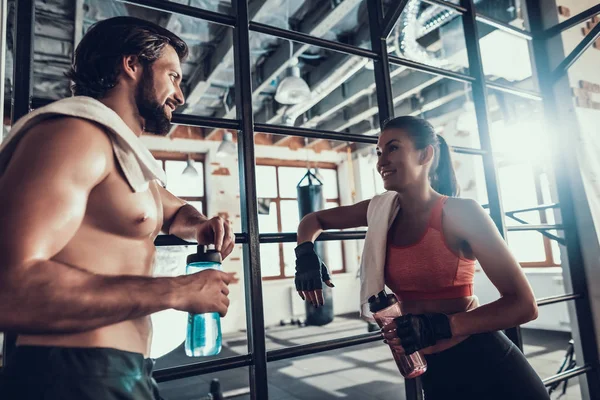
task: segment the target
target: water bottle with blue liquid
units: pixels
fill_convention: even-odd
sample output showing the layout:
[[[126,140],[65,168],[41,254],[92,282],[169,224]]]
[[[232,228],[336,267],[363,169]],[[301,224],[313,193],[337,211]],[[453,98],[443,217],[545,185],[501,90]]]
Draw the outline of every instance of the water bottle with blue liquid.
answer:
[[[187,334],[185,344],[185,349],[187,356],[192,357],[209,356],[216,355],[221,351],[222,345],[220,318],[219,313],[213,312],[214,313],[195,314],[189,313],[188,320]],[[186,274],[194,274],[209,269],[214,269],[221,270],[221,256],[219,252],[214,249],[210,249],[203,245],[197,245],[197,253],[188,255],[186,269]]]

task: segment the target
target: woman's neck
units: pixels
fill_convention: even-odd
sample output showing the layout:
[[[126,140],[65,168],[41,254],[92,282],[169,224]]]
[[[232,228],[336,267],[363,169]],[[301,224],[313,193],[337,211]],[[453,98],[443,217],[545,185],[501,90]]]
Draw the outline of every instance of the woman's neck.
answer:
[[[429,184],[425,185],[426,186],[411,187],[398,193],[401,207],[404,214],[416,214],[429,209],[432,203],[439,195],[433,190]]]

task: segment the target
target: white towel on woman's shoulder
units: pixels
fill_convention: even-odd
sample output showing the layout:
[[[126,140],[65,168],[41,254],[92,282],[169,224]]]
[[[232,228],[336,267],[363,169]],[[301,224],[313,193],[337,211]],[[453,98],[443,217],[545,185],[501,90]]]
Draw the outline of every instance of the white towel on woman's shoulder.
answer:
[[[363,250],[360,267],[360,278],[361,284],[360,293],[361,317],[366,320],[373,322],[372,314],[369,309],[368,298],[376,294],[385,289],[384,269],[386,258],[387,238],[388,232],[398,212],[400,205],[397,192],[393,191],[389,191],[379,195],[375,196],[370,202],[367,213],[367,219],[368,227]]]
[[[12,128],[8,136],[0,147],[0,176],[3,174],[21,138],[31,128],[44,120],[58,116],[75,117],[92,121],[104,127],[111,139],[114,153],[124,174],[127,181],[134,192],[142,192],[147,190],[151,181],[159,180],[164,187],[166,181],[166,177],[162,167],[119,115],[113,110],[94,98],[83,96],[76,96],[57,101],[36,110],[19,119]]]

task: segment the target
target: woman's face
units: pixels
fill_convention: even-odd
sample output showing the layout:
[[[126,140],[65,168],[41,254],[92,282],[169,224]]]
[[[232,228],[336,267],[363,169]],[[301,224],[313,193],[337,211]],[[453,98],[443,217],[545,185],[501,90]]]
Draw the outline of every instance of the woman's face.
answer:
[[[413,140],[410,137],[404,130],[391,128],[383,131],[378,139],[377,150],[378,159],[377,166],[377,170],[381,176],[386,190],[403,191],[410,187],[420,185],[428,181],[428,173],[430,160],[427,149],[419,150],[415,149]]]

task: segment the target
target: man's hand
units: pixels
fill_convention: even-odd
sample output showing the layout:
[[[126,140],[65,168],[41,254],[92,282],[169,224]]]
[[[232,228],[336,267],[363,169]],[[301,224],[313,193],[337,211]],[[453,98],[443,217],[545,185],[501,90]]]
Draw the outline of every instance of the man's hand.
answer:
[[[295,283],[298,293],[303,300],[307,299],[316,307],[324,305],[324,300],[322,288],[322,282],[325,282],[328,287],[335,287],[332,283],[326,266],[321,261],[316,253],[312,242],[305,242],[296,247],[295,251],[296,255],[296,266]]]
[[[199,244],[209,245],[210,244],[214,244],[217,251],[221,252],[222,259],[225,259],[232,251],[235,245],[235,235],[232,230],[229,222],[220,217],[214,217],[208,220],[202,222],[197,227],[196,238]]]
[[[428,313],[415,315],[409,314],[396,318],[390,323],[385,325],[382,330],[385,341],[392,346],[400,346],[404,349],[405,353],[409,355],[419,350],[435,345],[439,339],[449,339],[453,336],[447,315],[439,313]]]
[[[228,308],[230,302],[228,298],[229,290],[228,285],[232,283],[237,283],[238,280],[234,273],[228,273],[212,269],[193,274],[177,277],[177,283],[176,294],[174,297],[173,308],[177,310],[198,314],[213,312],[217,312],[223,317],[227,314]]]

